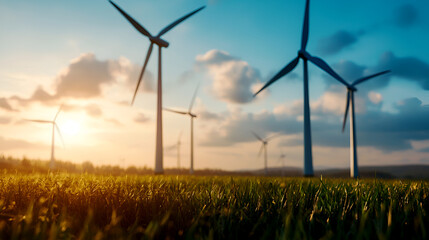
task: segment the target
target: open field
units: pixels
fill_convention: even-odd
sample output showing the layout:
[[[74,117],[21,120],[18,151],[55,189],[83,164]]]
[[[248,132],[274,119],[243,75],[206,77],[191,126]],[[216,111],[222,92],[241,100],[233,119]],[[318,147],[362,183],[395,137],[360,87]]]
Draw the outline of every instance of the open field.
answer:
[[[327,239],[387,239],[400,237],[406,239],[424,239],[428,237],[429,215],[429,182],[425,181],[316,179],[292,178],[237,177],[141,176],[124,176],[120,177],[70,174],[47,175],[31,174],[3,174],[0,178],[0,238],[5,239],[107,239],[196,238],[233,239],[242,238],[265,239],[317,239],[323,237]]]

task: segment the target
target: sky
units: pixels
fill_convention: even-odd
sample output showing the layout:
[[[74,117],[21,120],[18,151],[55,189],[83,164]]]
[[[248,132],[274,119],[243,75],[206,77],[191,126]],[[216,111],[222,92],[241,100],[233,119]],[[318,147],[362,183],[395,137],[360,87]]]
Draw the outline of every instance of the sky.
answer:
[[[133,28],[108,1],[0,0],[0,153],[9,156],[48,160],[50,156],[51,126],[28,121],[24,119],[52,120],[61,104],[63,108],[57,119],[64,141],[56,139],[56,158],[77,163],[91,160],[95,165],[144,166],[154,168],[156,116],[157,47],[153,52],[134,106],[130,103],[150,41]],[[282,166],[303,167],[303,106],[302,61],[292,73],[279,80],[254,99],[253,93],[295,57],[300,46],[305,1],[175,0],[116,0],[117,4],[153,34],[185,14],[205,4],[205,9],[183,22],[162,37],[171,44],[162,50],[163,107],[187,110],[196,87],[200,84],[193,110],[198,116],[195,122],[195,167],[230,170],[263,168],[263,160],[258,154],[260,146],[252,131],[263,137],[279,134],[268,145],[268,167]],[[349,83],[366,75],[385,70],[392,70],[390,74],[359,84],[356,94],[356,121],[359,165],[429,164],[429,29],[429,2],[418,0],[379,1],[359,0],[312,0],[310,6],[310,30],[307,50],[311,54],[322,58]],[[343,134],[341,128],[346,98],[346,88],[310,63],[309,68],[309,81],[314,169],[349,167],[349,122]],[[177,167],[176,143],[181,134],[181,166],[189,167],[190,118],[164,111],[164,167]],[[287,156],[280,162],[281,153]]]

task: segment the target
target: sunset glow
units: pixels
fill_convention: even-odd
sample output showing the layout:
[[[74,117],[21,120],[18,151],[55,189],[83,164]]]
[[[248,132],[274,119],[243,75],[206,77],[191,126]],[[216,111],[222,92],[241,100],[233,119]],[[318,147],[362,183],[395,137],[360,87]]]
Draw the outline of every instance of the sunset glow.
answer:
[[[66,135],[74,136],[78,134],[79,134],[80,128],[80,124],[76,121],[72,120],[68,120],[62,124],[61,127],[61,132],[65,134]]]
[[[60,105],[65,105],[58,117],[58,124],[67,147],[56,152],[58,158],[76,162],[91,161],[95,164],[154,167],[155,150],[158,65],[158,48],[154,48],[133,107],[130,102],[151,41],[140,33],[107,1],[76,1],[68,2],[49,0],[40,2],[6,1],[0,5],[0,127],[1,154],[49,159],[50,127],[21,121],[27,118],[52,120]],[[163,107],[187,111],[197,84],[201,83],[195,102],[194,137],[195,169],[210,168],[230,170],[264,168],[264,163],[258,156],[259,143],[250,132],[255,130],[262,138],[275,134],[280,134],[268,146],[267,167],[277,167],[282,164],[276,161],[283,152],[287,157],[283,160],[286,166],[303,168],[303,101],[302,62],[290,73],[255,97],[254,93],[296,56],[301,41],[304,1],[281,1],[269,3],[255,0],[245,1],[127,1],[117,0],[117,4],[155,35],[164,27],[184,14],[206,5],[204,9],[161,37],[171,45],[162,52]],[[307,51],[323,59],[348,82],[379,71],[391,70],[391,74],[360,84],[355,96],[359,165],[402,164],[429,164],[428,92],[429,56],[425,50],[429,41],[429,3],[425,1],[348,1],[329,0],[311,2],[310,33]],[[347,89],[310,62],[308,69],[314,168],[338,167],[347,168],[349,164],[349,121],[343,133],[342,128]],[[181,166],[190,166],[190,120],[177,114],[163,112],[164,167],[177,167],[177,139],[182,131]]]

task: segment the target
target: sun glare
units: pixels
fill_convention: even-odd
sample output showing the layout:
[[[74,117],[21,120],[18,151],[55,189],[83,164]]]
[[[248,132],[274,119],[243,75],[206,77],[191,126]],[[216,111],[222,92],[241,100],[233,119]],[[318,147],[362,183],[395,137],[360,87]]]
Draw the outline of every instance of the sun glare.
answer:
[[[65,134],[70,135],[75,135],[79,133],[80,128],[80,124],[77,122],[72,120],[68,120],[60,126],[61,131]]]

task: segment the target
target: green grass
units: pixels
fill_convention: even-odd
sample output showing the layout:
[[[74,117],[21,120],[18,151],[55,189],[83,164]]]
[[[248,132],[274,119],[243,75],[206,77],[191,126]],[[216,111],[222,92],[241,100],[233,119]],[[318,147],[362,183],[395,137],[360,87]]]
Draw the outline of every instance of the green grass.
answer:
[[[0,178],[0,239],[174,239],[178,238],[195,239],[385,239],[427,239],[429,232],[429,181],[399,181],[283,178],[243,177],[129,176],[118,177],[62,174],[56,175],[37,175],[3,174]]]

